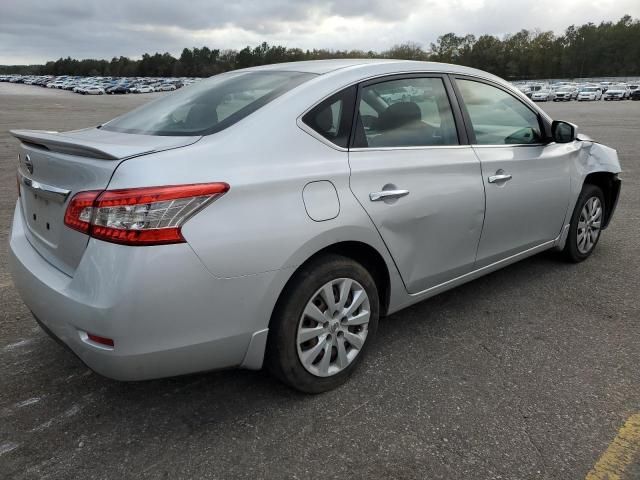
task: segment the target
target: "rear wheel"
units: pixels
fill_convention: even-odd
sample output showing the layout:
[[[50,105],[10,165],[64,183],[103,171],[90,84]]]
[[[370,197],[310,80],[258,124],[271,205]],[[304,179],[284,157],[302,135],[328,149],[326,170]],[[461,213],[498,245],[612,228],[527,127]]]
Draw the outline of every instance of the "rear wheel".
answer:
[[[289,386],[307,393],[320,393],[337,387],[347,380],[361,361],[376,332],[379,314],[379,299],[375,282],[367,270],[361,265],[348,258],[332,254],[316,259],[295,274],[285,290],[272,318],[267,348],[266,365],[273,374]]]
[[[604,219],[605,207],[604,195],[601,189],[595,185],[585,184],[576,204],[572,217],[569,233],[563,252],[566,258],[573,262],[581,262],[590,256],[598,243]]]

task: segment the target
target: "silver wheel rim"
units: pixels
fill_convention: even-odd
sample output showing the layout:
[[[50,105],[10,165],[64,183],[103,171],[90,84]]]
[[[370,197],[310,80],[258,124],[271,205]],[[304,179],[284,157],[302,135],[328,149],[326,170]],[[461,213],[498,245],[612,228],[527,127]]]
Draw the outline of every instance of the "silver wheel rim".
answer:
[[[578,251],[582,254],[587,254],[592,250],[597,240],[600,233],[602,216],[602,204],[598,197],[595,196],[588,199],[582,208],[578,222],[577,233],[577,245]]]
[[[315,376],[328,377],[343,371],[353,362],[362,349],[366,340],[370,315],[370,303],[366,291],[357,281],[347,278],[339,278],[328,282],[315,292],[307,304],[299,321],[296,341],[298,356],[305,369]]]

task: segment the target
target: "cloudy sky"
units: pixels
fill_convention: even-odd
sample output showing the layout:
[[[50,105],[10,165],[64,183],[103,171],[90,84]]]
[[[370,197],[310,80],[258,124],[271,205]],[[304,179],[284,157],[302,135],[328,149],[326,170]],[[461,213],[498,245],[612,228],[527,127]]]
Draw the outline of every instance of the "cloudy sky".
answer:
[[[291,47],[380,50],[405,41],[414,41],[426,46],[440,35],[448,32],[503,35],[523,28],[562,31],[569,25],[618,19],[627,13],[636,18],[640,17],[640,0],[283,0],[0,0],[0,64],[18,64],[39,63],[64,56],[79,58],[108,58],[121,55],[137,58],[143,53],[168,52],[176,55],[185,47],[206,45],[212,48],[240,48],[265,41]]]

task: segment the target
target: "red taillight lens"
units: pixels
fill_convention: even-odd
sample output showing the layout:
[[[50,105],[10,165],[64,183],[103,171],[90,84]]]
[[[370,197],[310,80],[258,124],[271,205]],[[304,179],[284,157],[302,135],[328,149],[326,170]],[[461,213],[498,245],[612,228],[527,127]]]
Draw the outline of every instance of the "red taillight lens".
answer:
[[[129,245],[153,245],[185,242],[180,232],[181,226],[187,219],[207,204],[230,190],[227,183],[211,183],[115,190],[98,192],[94,191],[79,193],[72,198],[65,215],[65,225],[102,240]]]
[[[85,192],[81,192],[75,195],[70,202],[65,213],[64,223],[69,227],[84,233],[88,233],[90,228],[94,204],[95,201],[102,191],[87,191]]]
[[[110,347],[114,347],[114,340],[109,338],[96,335],[89,333],[87,333],[87,338],[93,342]]]

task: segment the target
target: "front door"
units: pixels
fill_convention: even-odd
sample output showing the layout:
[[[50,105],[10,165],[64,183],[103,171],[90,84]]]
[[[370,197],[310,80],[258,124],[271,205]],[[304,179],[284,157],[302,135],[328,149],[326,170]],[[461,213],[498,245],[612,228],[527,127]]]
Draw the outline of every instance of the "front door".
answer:
[[[486,195],[486,210],[482,236],[478,248],[476,268],[482,267],[494,262],[554,240],[561,232],[569,200],[570,185],[569,164],[579,152],[578,144],[558,144],[545,142],[541,120],[537,112],[505,90],[480,81],[458,78],[456,82],[467,117],[471,124],[471,143],[481,163],[482,174]]]

